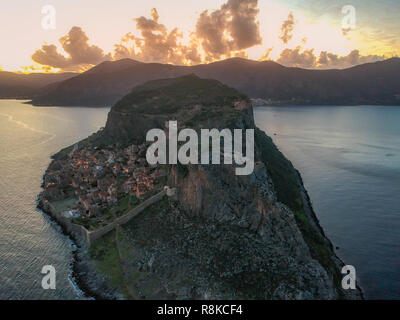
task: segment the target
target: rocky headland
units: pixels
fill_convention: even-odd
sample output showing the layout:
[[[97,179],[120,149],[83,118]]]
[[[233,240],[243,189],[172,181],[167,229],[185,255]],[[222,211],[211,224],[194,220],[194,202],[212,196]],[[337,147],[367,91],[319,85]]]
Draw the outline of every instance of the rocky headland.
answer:
[[[154,299],[362,299],[361,290],[346,291],[341,288],[341,270],[343,263],[336,255],[332,245],[325,235],[312,208],[299,174],[266,134],[255,126],[252,106],[247,96],[214,80],[201,79],[192,75],[177,78],[151,81],[134,89],[111,108],[105,128],[73,146],[64,149],[57,154],[45,175],[45,187],[56,188],[57,199],[45,197],[46,189],[39,197],[39,205],[46,210],[46,203],[59,202],[76,196],[77,189],[66,183],[62,186],[56,181],[49,180],[49,174],[54,174],[57,162],[72,163],[74,156],[85,150],[89,155],[115,152],[118,156],[107,175],[114,183],[112,199],[96,200],[97,212],[87,217],[90,207],[71,217],[89,226],[93,218],[97,226],[130,209],[133,202],[140,201],[141,193],[137,194],[139,183],[137,177],[152,176],[152,182],[143,193],[143,198],[159,184],[167,185],[177,191],[174,197],[165,197],[125,224],[119,226],[89,246],[76,238],[79,245],[75,274],[89,291],[103,298]],[[141,160],[147,130],[155,128],[165,129],[168,120],[177,120],[179,128],[191,128],[197,131],[202,128],[255,129],[255,168],[252,174],[245,176],[236,175],[234,166],[225,164],[217,165],[167,165],[152,167]],[[93,182],[90,188],[78,190],[85,194],[96,192],[101,186]],[[113,171],[115,165],[128,166],[120,172]],[[134,180],[131,187],[121,188],[128,179]],[[73,206],[84,206],[78,198]]]

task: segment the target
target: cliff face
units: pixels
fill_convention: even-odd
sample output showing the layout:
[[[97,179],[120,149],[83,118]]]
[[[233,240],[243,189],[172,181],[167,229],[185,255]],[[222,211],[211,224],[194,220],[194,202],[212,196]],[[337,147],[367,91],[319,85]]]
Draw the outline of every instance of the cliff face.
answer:
[[[268,284],[257,284],[257,290],[253,293],[256,298],[291,299],[335,299],[339,297],[332,276],[317,260],[312,258],[310,251],[296,222],[294,214],[288,207],[277,201],[272,182],[264,165],[260,163],[253,174],[245,178],[236,176],[231,168],[210,168],[198,167],[189,169],[187,176],[183,178],[173,169],[171,173],[171,179],[179,191],[178,196],[181,207],[187,215],[206,221],[212,225],[237,227],[236,231],[239,237],[242,228],[244,234],[249,232],[256,234],[253,250],[249,250],[247,259],[237,259],[241,248],[240,241],[237,248],[233,247],[223,255],[228,255],[224,272],[228,274],[226,281],[232,281],[238,276],[242,278],[249,287],[255,285],[253,278],[263,280],[266,273],[273,276],[276,282],[275,286]]]
[[[254,125],[252,108],[247,98],[236,91],[213,80],[206,80],[191,76],[180,78],[154,81],[135,89],[112,108],[105,129],[85,142],[94,144],[143,142],[147,130],[154,128],[164,128],[165,121],[178,120],[178,127],[203,128],[255,129],[255,168],[252,174],[245,176],[237,176],[233,165],[167,165],[167,184],[177,189],[177,202],[165,201],[144,213],[129,225],[123,228],[124,240],[121,246],[128,253],[123,263],[127,286],[140,297],[160,298],[291,299],[323,299],[360,298],[360,291],[346,292],[340,288],[340,269],[343,264],[335,255],[331,244],[323,233],[313,212],[299,175],[288,160],[280,153],[270,139]]]

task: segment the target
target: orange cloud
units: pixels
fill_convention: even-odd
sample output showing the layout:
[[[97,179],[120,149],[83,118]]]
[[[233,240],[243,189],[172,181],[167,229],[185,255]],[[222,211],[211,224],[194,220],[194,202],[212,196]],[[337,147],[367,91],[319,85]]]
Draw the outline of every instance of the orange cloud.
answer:
[[[142,36],[136,37],[132,33],[128,33],[122,38],[120,43],[115,45],[114,58],[118,59],[130,57],[147,62],[158,62],[180,64],[195,64],[214,61],[234,56],[248,57],[244,50],[261,43],[261,39],[259,31],[257,0],[230,0],[219,9],[211,12],[207,10],[201,13],[197,21],[196,28],[190,35],[190,41],[188,45],[181,44],[183,34],[176,28],[169,32],[164,25],[159,22],[159,15],[156,9],[151,10],[151,19],[141,17],[134,19],[136,23],[136,28]]]
[[[311,49],[300,51],[303,49],[299,46],[294,49],[285,49],[281,52],[280,56],[277,61],[279,63],[286,66],[298,67],[307,68],[311,68],[315,67],[316,63],[316,57],[314,54],[313,49]]]
[[[129,58],[134,58],[146,62],[155,62],[179,64],[192,64],[201,62],[195,43],[193,43],[188,46],[183,45],[180,41],[184,35],[176,28],[169,32],[164,24],[158,23],[159,17],[157,10],[154,7],[151,11],[151,19],[142,16],[133,20],[136,22],[136,28],[141,34],[140,38],[135,36],[131,33],[128,33],[122,38],[120,43],[115,45],[114,55],[114,59]]]
[[[55,45],[50,45],[44,44],[41,49],[36,50],[32,56],[31,55],[32,60],[41,65],[67,70],[74,70],[78,71],[97,64],[101,62],[112,58],[110,54],[105,55],[102,49],[94,45],[89,44],[89,39],[83,30],[79,27],[74,26],[69,32],[69,33],[58,40],[64,50],[68,55],[67,57],[60,53]]]
[[[64,70],[82,71],[105,60],[117,60],[125,58],[130,58],[146,62],[170,63],[177,65],[193,65],[201,63],[207,63],[237,56],[247,58],[248,49],[261,44],[260,28],[258,18],[259,13],[258,0],[229,0],[218,9],[212,11],[206,10],[199,15],[194,30],[189,34],[189,38],[184,42],[183,32],[176,28],[170,30],[162,23],[156,8],[151,9],[150,17],[142,16],[134,19],[137,33],[127,32],[115,46],[112,54],[105,54],[102,49],[97,46],[89,44],[89,39],[83,30],[78,27],[73,27],[68,34],[59,39],[61,45],[67,55],[60,53],[54,44],[44,44],[41,49],[36,50],[32,57],[37,65],[24,68],[25,71],[41,69],[45,71]],[[281,25],[280,30],[259,60],[267,60],[277,56],[276,61],[286,66],[327,69],[328,68],[343,68],[367,62],[382,60],[385,56],[370,55],[363,57],[357,49],[349,54],[343,56],[320,49],[326,50],[326,43],[318,47],[320,42],[319,38],[326,39],[327,30],[332,30],[318,27],[317,37],[308,38],[315,34],[310,32],[310,28],[304,28],[304,22],[300,19],[296,21],[291,11]],[[297,47],[285,48],[279,40],[286,44],[294,38],[299,44]],[[308,30],[305,35],[294,34],[296,25],[301,31]],[[337,46],[343,55],[345,46]],[[305,49],[306,41],[310,48]]]
[[[259,31],[258,12],[259,14],[258,4],[258,0],[229,0],[226,4],[222,5],[220,9],[209,13],[207,10],[202,12],[197,22],[195,35],[200,43],[205,54],[205,61],[213,61],[232,56],[237,54],[242,55],[247,55],[241,51],[262,43]]]
[[[270,57],[270,55],[273,49],[273,47],[269,48],[268,48],[260,58],[259,60],[261,61],[270,60],[271,60]]]
[[[372,55],[362,56],[357,49],[352,51],[347,55],[343,56],[323,51],[318,55],[314,54],[314,49],[308,49],[304,50],[299,46],[294,49],[284,49],[277,60],[277,62],[285,66],[307,68],[330,69],[335,68],[342,69],[365,63],[379,61],[385,59],[385,56]]]
[[[292,38],[292,33],[294,29],[295,23],[294,17],[292,12],[290,12],[288,16],[287,20],[284,21],[281,27],[281,35],[278,37],[284,42],[282,43],[287,44]]]
[[[318,67],[326,69],[331,68],[345,68],[365,63],[380,61],[385,59],[385,56],[374,55],[370,55],[362,56],[359,52],[359,50],[352,50],[348,55],[344,56],[339,56],[335,54],[324,51],[321,52],[318,61]]]
[[[57,71],[58,70],[48,65],[40,65],[34,64],[36,65],[24,66],[21,67],[22,73],[33,73],[38,72],[53,73]]]

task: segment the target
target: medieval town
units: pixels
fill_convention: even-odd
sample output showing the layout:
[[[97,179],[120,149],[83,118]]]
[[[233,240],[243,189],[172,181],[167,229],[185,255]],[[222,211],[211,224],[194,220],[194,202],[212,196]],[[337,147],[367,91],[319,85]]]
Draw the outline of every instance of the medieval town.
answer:
[[[131,208],[132,204],[137,204],[157,190],[166,174],[158,165],[149,165],[146,159],[146,151],[149,143],[139,145],[131,145],[123,150],[117,147],[100,148],[96,147],[87,147],[79,148],[77,144],[66,157],[52,162],[44,176],[44,191],[42,195],[46,202],[59,203],[67,199],[73,199],[74,206],[65,211],[64,215],[69,215],[69,218],[79,218],[100,217],[104,214],[110,212],[110,208],[120,208],[121,210],[111,211],[113,215],[126,213],[121,211]]]

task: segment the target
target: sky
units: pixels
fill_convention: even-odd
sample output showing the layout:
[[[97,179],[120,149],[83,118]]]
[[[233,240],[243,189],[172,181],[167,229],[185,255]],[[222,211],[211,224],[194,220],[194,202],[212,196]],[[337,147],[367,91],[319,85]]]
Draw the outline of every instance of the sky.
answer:
[[[0,35],[1,43],[0,70],[24,72],[46,72],[83,71],[103,61],[130,58],[146,62],[156,62],[189,65],[212,62],[236,56],[257,60],[273,60],[284,65],[314,69],[345,68],[362,63],[376,61],[400,55],[400,0],[346,0],[146,0],[17,0],[9,1],[3,0],[0,12]]]

